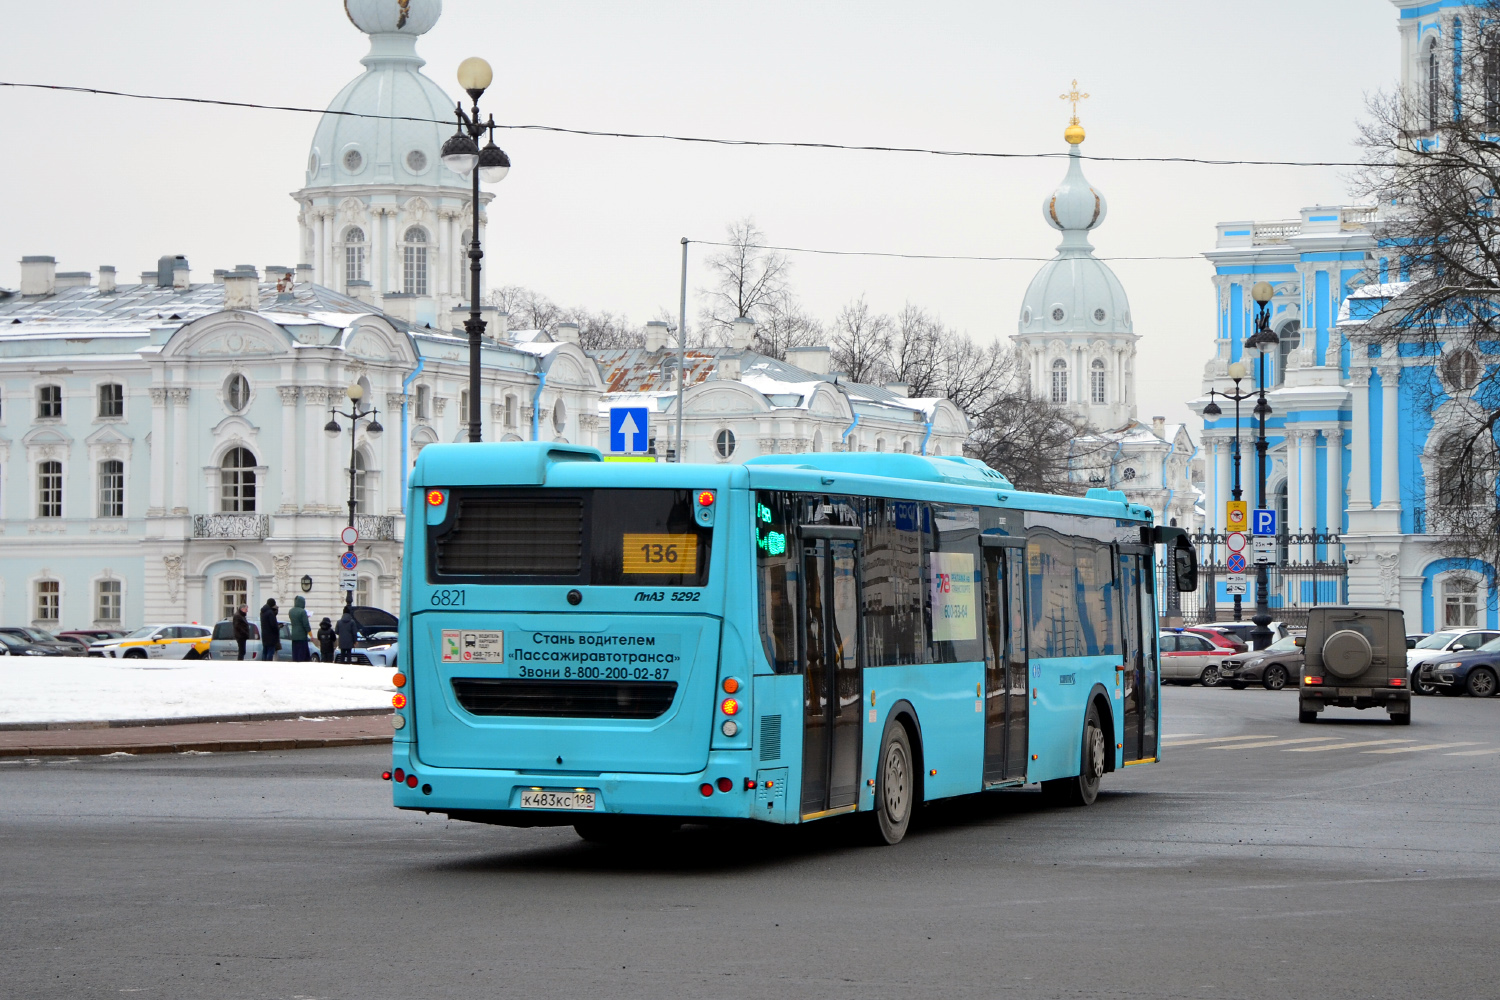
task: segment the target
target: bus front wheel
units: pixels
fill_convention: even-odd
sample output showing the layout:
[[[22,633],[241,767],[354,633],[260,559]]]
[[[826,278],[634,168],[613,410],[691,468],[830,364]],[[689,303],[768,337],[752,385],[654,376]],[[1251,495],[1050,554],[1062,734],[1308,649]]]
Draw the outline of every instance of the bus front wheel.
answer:
[[[875,822],[879,841],[890,846],[900,842],[907,832],[914,804],[915,792],[915,773],[912,750],[906,728],[893,719],[887,722],[878,762],[875,796]]]
[[[1106,744],[1097,706],[1091,704],[1086,717],[1081,748],[1080,773],[1076,776],[1042,782],[1043,792],[1060,804],[1074,806],[1090,805],[1096,800],[1106,763]]]

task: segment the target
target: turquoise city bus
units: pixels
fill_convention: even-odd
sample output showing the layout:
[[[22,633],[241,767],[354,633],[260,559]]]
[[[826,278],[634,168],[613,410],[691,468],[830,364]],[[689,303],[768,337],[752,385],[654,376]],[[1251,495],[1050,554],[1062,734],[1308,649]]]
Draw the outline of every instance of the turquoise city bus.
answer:
[[[847,813],[869,813],[871,834],[895,844],[921,802],[1035,783],[1065,802],[1090,803],[1104,773],[1158,757],[1158,684],[1153,546],[1170,543],[1179,585],[1192,590],[1196,560],[1181,530],[1152,526],[1150,510],[1097,488],[1083,498],[1024,493],[984,464],[962,458],[870,453],[769,456],[738,465],[609,463],[595,450],[560,443],[433,444],[422,451],[410,481],[401,612],[402,647],[392,773],[395,806],[506,826],[573,825],[587,839],[605,839],[692,822],[755,821],[790,825]]]

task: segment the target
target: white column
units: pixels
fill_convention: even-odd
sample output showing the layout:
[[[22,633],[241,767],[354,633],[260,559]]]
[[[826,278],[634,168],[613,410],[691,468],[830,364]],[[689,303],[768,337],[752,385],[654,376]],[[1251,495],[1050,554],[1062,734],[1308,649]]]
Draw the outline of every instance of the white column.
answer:
[[[187,514],[189,509],[187,479],[189,456],[188,452],[187,411],[190,389],[183,387],[171,388],[173,427],[172,514]]]
[[[280,494],[279,513],[297,513],[297,484],[296,469],[297,441],[297,403],[301,389],[295,385],[281,385],[278,389],[282,403]]]
[[[1303,533],[1310,535],[1316,533],[1316,430],[1305,430],[1301,443],[1300,466],[1300,491],[1301,513],[1300,517]],[[1301,559],[1308,562],[1314,558],[1315,550],[1311,543],[1302,547]]]
[[[1369,510],[1371,505],[1369,397],[1368,390],[1370,371],[1367,367],[1352,367],[1350,374],[1350,390],[1352,398],[1352,434],[1350,468],[1349,507],[1350,511]]]
[[[1342,468],[1343,433],[1341,425],[1335,425],[1324,430],[1328,440],[1326,467],[1327,482],[1326,509],[1327,531],[1331,534],[1341,534],[1344,499]]]
[[[1290,535],[1299,535],[1304,533],[1302,496],[1301,465],[1301,455],[1305,448],[1305,440],[1300,429],[1289,428],[1285,431],[1287,486],[1287,521],[1286,532]],[[1290,545],[1289,558],[1300,561],[1303,557],[1301,544]]]
[[[1398,448],[1399,390],[1400,367],[1398,361],[1394,364],[1382,364],[1380,368],[1382,379],[1383,423],[1382,434],[1382,474],[1381,479],[1382,497],[1379,509],[1401,510],[1401,501],[1399,490],[1399,452]]]
[[[328,389],[322,386],[310,385],[302,389],[306,405],[305,435],[313,438],[313,447],[304,450],[304,472],[302,483],[301,507],[304,512],[317,513],[326,510],[325,471],[328,461],[328,438],[322,429],[327,420],[327,409]]]
[[[148,516],[166,514],[166,500],[165,493],[167,461],[167,417],[166,413],[167,389],[154,387],[149,390],[152,408],[152,424],[150,454],[150,494]]]
[[[387,501],[387,513],[399,513],[403,501],[402,488],[403,467],[401,457],[401,407],[404,396],[399,393],[386,393],[385,419],[381,422],[386,426],[387,456],[382,472],[383,492]],[[486,440],[499,440],[486,435]]]
[[[391,291],[389,276],[389,263],[391,255],[389,233],[389,219],[386,208],[376,209],[378,221],[377,229],[379,242],[378,249],[378,280],[376,294],[382,296]]]
[[[326,210],[318,209],[317,217],[316,278],[316,282],[326,287],[332,287],[328,275],[328,218]]]

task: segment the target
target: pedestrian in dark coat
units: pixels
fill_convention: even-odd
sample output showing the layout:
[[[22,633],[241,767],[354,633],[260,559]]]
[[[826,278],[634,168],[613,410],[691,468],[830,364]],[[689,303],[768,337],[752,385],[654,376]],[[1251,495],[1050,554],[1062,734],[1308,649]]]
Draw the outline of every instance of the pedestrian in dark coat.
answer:
[[[251,635],[251,631],[247,615],[249,606],[241,605],[234,612],[232,616],[232,634],[237,646],[237,659],[241,661],[245,660],[246,644]]]
[[[290,636],[292,649],[292,658],[294,662],[305,662],[310,660],[309,639],[311,630],[309,618],[305,609],[305,598],[298,594],[294,599],[294,606],[289,613]]]
[[[336,632],[339,651],[338,662],[351,662],[350,654],[354,647],[358,638],[357,623],[351,611],[346,609],[336,626]]]
[[[317,634],[322,662],[329,663],[334,661],[335,650],[337,639],[337,634],[329,617],[324,617],[320,624]]]
[[[262,660],[268,662],[273,661],[280,646],[279,623],[277,617],[277,606],[274,598],[269,598],[260,611],[260,623],[262,654]]]

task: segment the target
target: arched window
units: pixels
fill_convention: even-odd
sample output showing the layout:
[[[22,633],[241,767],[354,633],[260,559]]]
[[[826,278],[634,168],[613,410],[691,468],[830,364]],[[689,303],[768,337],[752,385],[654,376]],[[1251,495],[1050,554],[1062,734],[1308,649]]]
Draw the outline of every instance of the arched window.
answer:
[[[428,295],[428,234],[422,227],[414,226],[406,230],[403,239],[403,291],[408,294],[423,296]]]
[[[1091,364],[1090,377],[1090,383],[1091,403],[1096,404],[1104,404],[1106,400],[1106,367],[1104,361],[1096,358]]]
[[[715,450],[719,458],[728,459],[733,455],[736,445],[735,433],[728,429],[722,429],[715,435]]]
[[[37,498],[37,517],[62,517],[62,463],[55,460],[48,460],[38,463]]]
[[[875,450],[878,453],[883,453],[886,449],[886,444],[885,439],[882,437],[876,439]]]
[[[365,234],[359,226],[351,226],[344,233],[345,253],[345,283],[366,280],[366,255]]]
[[[1067,363],[1064,359],[1058,358],[1052,363],[1051,376],[1051,402],[1058,404],[1068,403],[1068,378]]]
[[[1279,341],[1277,351],[1278,353],[1273,374],[1273,384],[1279,385],[1284,382],[1290,354],[1301,346],[1300,321],[1293,320],[1287,323],[1278,333]]]
[[[371,606],[372,581],[370,577],[362,575],[357,578],[354,599],[353,603],[357,606]]]
[[[220,511],[228,513],[253,513],[256,509],[256,458],[247,448],[238,447],[229,450],[222,459],[220,466]]]
[[[249,594],[248,581],[241,577],[226,577],[221,580],[219,589],[220,595],[220,619],[230,619],[239,607],[249,605]]]
[[[247,406],[250,396],[250,389],[247,379],[242,375],[237,373],[230,376],[225,385],[224,395],[227,407],[232,412],[240,412]]]
[[[504,411],[504,423],[506,428],[515,428],[517,425],[517,416],[518,412],[517,399],[514,395],[507,395],[505,398]]]
[[[1473,353],[1467,350],[1462,349],[1448,353],[1442,361],[1443,375],[1451,388],[1457,391],[1467,391],[1474,388],[1479,379],[1479,364]]]
[[[123,518],[124,496],[124,466],[121,460],[105,460],[98,464],[98,518]]]
[[[459,418],[460,426],[466,428],[470,421],[469,401],[470,397],[468,388],[460,390],[459,405]]]
[[[1478,587],[1475,581],[1466,577],[1454,576],[1445,579],[1442,586],[1443,596],[1443,628],[1478,627]]]

